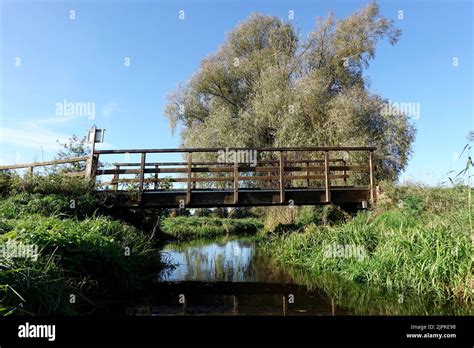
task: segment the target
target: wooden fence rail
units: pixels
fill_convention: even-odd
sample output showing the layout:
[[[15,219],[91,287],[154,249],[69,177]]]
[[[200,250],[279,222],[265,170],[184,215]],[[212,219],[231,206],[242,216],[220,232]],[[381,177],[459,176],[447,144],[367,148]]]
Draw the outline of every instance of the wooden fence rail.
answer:
[[[88,159],[88,157],[77,157],[75,158],[71,158],[58,160],[38,162],[26,163],[27,164],[6,165],[0,166],[0,171],[12,170],[21,169],[27,168],[29,174],[33,174],[34,167],[42,167],[55,165],[62,164],[68,164],[82,162],[86,162]],[[85,175],[85,172],[79,172],[75,173],[67,173],[67,175],[75,176],[74,175],[78,176]]]

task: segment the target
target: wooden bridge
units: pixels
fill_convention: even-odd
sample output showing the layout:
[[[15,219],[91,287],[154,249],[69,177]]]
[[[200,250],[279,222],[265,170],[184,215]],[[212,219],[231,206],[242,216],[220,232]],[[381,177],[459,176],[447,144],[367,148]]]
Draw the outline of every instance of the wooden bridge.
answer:
[[[114,197],[113,205],[140,208],[185,208],[226,207],[335,204],[348,207],[363,208],[376,201],[376,191],[374,157],[375,147],[281,147],[277,148],[197,148],[98,150],[92,149],[90,156],[50,162],[40,162],[10,166],[0,166],[0,170],[27,168],[30,175],[35,167],[76,162],[86,162],[85,170],[78,173],[66,173],[66,175],[82,175],[96,181],[97,195],[109,195]],[[108,162],[115,157],[126,160]],[[171,157],[175,160],[162,160]],[[131,161],[132,155],[137,160]],[[180,161],[175,158],[185,159]]]

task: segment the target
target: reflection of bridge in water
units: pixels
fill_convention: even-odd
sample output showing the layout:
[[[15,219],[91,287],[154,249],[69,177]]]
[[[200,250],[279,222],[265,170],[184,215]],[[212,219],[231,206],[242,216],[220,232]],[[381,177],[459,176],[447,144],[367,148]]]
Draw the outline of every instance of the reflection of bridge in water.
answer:
[[[331,298],[324,296],[318,291],[309,291],[306,286],[293,284],[234,282],[213,282],[213,283],[187,281],[183,282],[162,282],[156,283],[146,292],[157,295],[149,297],[148,311],[140,314],[153,315],[207,315],[211,314],[238,315],[348,315],[352,313],[337,306]],[[128,314],[138,314],[131,307]]]

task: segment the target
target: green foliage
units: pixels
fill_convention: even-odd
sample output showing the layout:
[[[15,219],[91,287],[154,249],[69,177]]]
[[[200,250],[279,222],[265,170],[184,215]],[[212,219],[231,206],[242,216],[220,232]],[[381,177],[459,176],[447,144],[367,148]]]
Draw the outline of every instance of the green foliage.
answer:
[[[136,279],[137,273],[133,272],[140,268],[141,263],[145,264],[146,257],[151,250],[151,243],[142,234],[137,232],[133,227],[102,217],[80,221],[68,219],[60,219],[53,217],[46,218],[38,217],[34,219],[29,218],[15,221],[13,232],[17,233],[17,238],[23,242],[37,244],[42,252],[47,255],[53,254],[59,257],[59,261],[62,267],[69,272],[70,276],[84,277],[88,276],[98,281],[105,288],[112,286],[120,286],[129,287]],[[125,255],[125,248],[130,248],[130,256]]]
[[[59,174],[52,174],[44,176],[40,175],[34,175],[21,177],[21,176],[14,174],[6,174],[4,173],[0,175],[0,183],[1,191],[6,195],[12,195],[24,192],[29,193],[52,194],[61,194],[68,195],[72,197],[77,197],[92,193],[95,184],[92,181],[82,177],[70,177]]]
[[[165,234],[172,238],[180,240],[187,240],[204,238],[209,239],[221,236],[230,235],[238,235],[255,234],[264,226],[259,220],[251,218],[233,219],[229,219],[206,217],[171,217],[163,220],[161,224],[161,231]]]
[[[374,57],[377,44],[386,38],[392,45],[400,38],[400,31],[394,27],[392,21],[380,15],[378,4],[372,3],[366,7],[344,19],[338,20],[331,15],[317,22],[317,27],[304,38],[300,37],[296,29],[288,22],[283,22],[277,17],[255,14],[232,30],[216,53],[202,60],[199,69],[186,84],[171,94],[165,112],[173,130],[180,126],[183,145],[187,147],[238,147],[372,145],[379,147],[375,157],[378,179],[395,179],[407,163],[416,131],[405,114],[382,112],[389,102],[380,96],[369,92],[363,72]],[[352,163],[363,163],[363,157],[355,155],[350,159]]]
[[[19,217],[25,217],[32,214],[38,214],[46,216],[55,215],[60,215],[64,217],[71,216],[82,218],[93,214],[97,208],[97,203],[95,199],[92,195],[88,195],[77,198],[72,201],[69,196],[58,194],[53,194],[45,195],[37,193],[32,194],[28,193],[21,193],[1,200],[0,201],[0,217],[11,219]]]
[[[57,159],[66,159],[76,157],[84,157],[90,155],[90,148],[86,144],[86,137],[80,138],[75,135],[68,139],[68,142],[60,144],[62,148],[57,154]],[[85,162],[78,162],[76,163],[71,163],[64,166],[60,169],[60,172],[81,172],[85,170],[86,166]]]
[[[231,218],[241,218],[256,217],[256,215],[252,212],[251,208],[245,207],[236,207],[228,210],[228,217]]]
[[[20,177],[12,174],[2,174],[0,178],[0,249],[12,241],[38,247],[40,254],[36,261],[22,258],[10,258],[0,255],[0,314],[5,315],[10,313],[43,314],[70,314],[94,303],[86,298],[92,296],[117,295],[121,292],[128,291],[140,285],[144,277],[151,269],[158,270],[164,265],[153,257],[153,236],[148,237],[133,227],[117,220],[100,215],[97,211],[100,206],[94,195],[92,182],[78,178],[70,178],[58,175]],[[68,300],[71,293],[77,296],[78,301],[73,307]]]
[[[0,316],[12,314],[49,315],[57,315],[74,314],[75,310],[69,300],[70,294],[78,294],[80,289],[78,284],[74,284],[65,277],[62,270],[56,262],[54,256],[41,256],[35,261],[19,258],[0,258]]]
[[[407,291],[445,300],[472,301],[472,257],[473,249],[471,240],[470,211],[467,206],[467,193],[469,189],[465,187],[445,188],[423,188],[419,186],[386,186],[381,199],[381,205],[372,211],[360,213],[347,223],[330,226],[311,224],[296,230],[292,233],[268,233],[258,242],[280,262],[303,268],[315,273],[326,272],[337,274],[352,281],[383,287],[395,291]],[[329,257],[325,251],[331,245],[350,245],[360,247],[365,252],[363,259],[352,257]]]
[[[200,217],[209,217],[211,214],[212,210],[209,208],[197,208],[199,209],[195,209],[193,216]]]

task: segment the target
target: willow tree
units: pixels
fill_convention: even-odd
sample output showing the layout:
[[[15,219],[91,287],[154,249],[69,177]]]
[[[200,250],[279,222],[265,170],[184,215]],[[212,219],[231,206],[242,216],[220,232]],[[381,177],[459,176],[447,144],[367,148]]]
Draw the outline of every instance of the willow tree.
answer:
[[[198,70],[186,84],[180,86],[169,95],[165,113],[173,130],[179,129],[183,147],[211,147],[314,146],[378,146],[376,159],[379,179],[396,179],[401,170],[406,166],[414,137],[415,130],[405,114],[382,112],[389,101],[370,91],[364,72],[375,55],[376,47],[379,41],[386,39],[393,45],[398,41],[401,32],[393,26],[393,22],[380,15],[378,5],[373,3],[344,19],[335,19],[331,13],[327,18],[317,20],[315,29],[303,38],[292,25],[275,17],[258,14],[253,15],[230,32],[217,52],[203,59]]]

